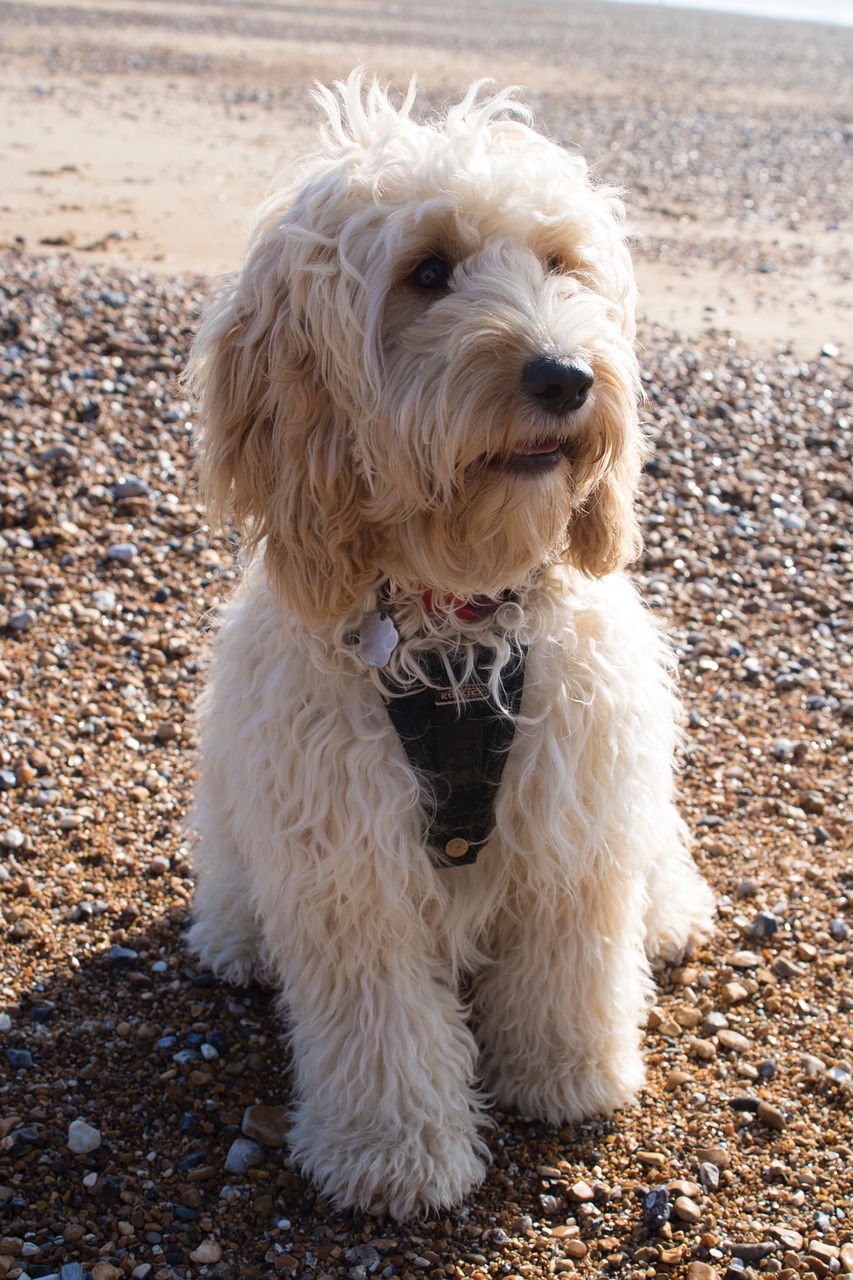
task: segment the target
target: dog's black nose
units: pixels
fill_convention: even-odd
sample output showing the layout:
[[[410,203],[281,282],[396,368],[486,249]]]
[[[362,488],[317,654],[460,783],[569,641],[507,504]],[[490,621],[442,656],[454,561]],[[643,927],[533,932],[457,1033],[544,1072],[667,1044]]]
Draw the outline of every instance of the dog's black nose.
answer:
[[[549,357],[538,357],[524,366],[522,381],[524,388],[539,407],[556,416],[563,416],[580,408],[586,400],[594,379],[593,372],[586,363],[580,360],[565,362]]]

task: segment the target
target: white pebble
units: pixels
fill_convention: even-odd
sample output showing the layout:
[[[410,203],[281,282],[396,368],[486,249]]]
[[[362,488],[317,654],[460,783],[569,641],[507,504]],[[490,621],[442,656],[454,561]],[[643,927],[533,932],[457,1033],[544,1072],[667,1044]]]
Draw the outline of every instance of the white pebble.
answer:
[[[100,1132],[83,1120],[77,1119],[69,1124],[67,1145],[74,1154],[83,1154],[91,1152],[98,1148],[102,1141]]]

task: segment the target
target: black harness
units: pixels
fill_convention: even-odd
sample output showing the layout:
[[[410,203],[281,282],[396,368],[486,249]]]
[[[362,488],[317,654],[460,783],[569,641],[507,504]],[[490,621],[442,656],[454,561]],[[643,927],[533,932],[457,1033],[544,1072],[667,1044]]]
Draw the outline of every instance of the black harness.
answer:
[[[520,708],[524,682],[526,651],[518,652],[500,672],[505,710],[497,704],[488,687],[488,649],[479,647],[472,676],[456,690],[450,681],[443,656],[437,653],[425,654],[421,664],[425,680],[413,688],[386,680],[388,713],[413,767],[428,778],[432,786],[435,809],[427,835],[435,865],[442,868],[472,864],[494,829],[494,806]],[[461,675],[462,663],[449,659],[454,675]]]

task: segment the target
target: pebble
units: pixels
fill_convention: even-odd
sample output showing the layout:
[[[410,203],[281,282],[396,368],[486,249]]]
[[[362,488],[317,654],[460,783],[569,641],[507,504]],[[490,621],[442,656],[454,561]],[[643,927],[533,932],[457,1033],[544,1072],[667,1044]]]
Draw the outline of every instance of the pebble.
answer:
[[[114,1265],[106,1261],[101,1261],[96,1263],[92,1269],[92,1280],[119,1280],[123,1273],[121,1268]]]
[[[762,960],[761,956],[754,952],[748,951],[739,951],[730,958],[729,963],[735,968],[742,970],[748,970],[756,968],[762,964]]]
[[[680,1195],[675,1198],[672,1207],[676,1217],[680,1220],[691,1225],[700,1221],[702,1214],[700,1209],[693,1199],[685,1195]]]
[[[250,1168],[261,1163],[265,1157],[263,1149],[260,1144],[245,1137],[239,1137],[233,1141],[226,1156],[224,1167],[226,1172],[240,1174],[244,1173]]]
[[[718,1169],[727,1169],[731,1162],[731,1157],[729,1151],[722,1147],[703,1147],[696,1150],[695,1155],[700,1164],[707,1163],[714,1165]]]
[[[594,1191],[590,1184],[584,1180],[579,1180],[566,1189],[567,1198],[575,1203],[583,1204],[591,1202],[594,1198]]]
[[[243,1115],[241,1126],[243,1134],[268,1146],[278,1148],[285,1144],[290,1126],[290,1117],[287,1108],[254,1105],[247,1108]]]
[[[190,1259],[200,1265],[209,1265],[214,1264],[220,1261],[222,1257],[222,1248],[216,1240],[210,1238],[201,1242],[196,1249],[190,1252]]]
[[[704,1189],[710,1192],[716,1192],[720,1184],[720,1170],[716,1165],[708,1161],[703,1161],[699,1166],[699,1173],[700,1181]]]
[[[17,613],[10,615],[8,622],[9,629],[15,632],[26,632],[37,622],[37,615],[32,609],[26,609]]]
[[[731,1053],[742,1054],[748,1052],[752,1044],[747,1037],[731,1029],[723,1028],[717,1034],[717,1039],[720,1046],[726,1051]]]
[[[665,1188],[654,1188],[646,1193],[643,1200],[642,1209],[642,1220],[644,1228],[650,1236],[656,1235],[669,1219],[671,1209],[668,1192]]]
[[[754,937],[759,938],[769,937],[777,932],[779,928],[779,922],[777,918],[773,913],[762,911],[757,914],[751,926],[751,931]]]
[[[767,1257],[775,1251],[775,1245],[770,1241],[758,1242],[733,1242],[729,1241],[725,1246],[734,1257],[745,1263],[757,1262]]]
[[[95,1150],[101,1145],[102,1139],[99,1130],[83,1120],[78,1118],[70,1123],[68,1128],[67,1145],[73,1154],[87,1154]]]
[[[10,1048],[6,1050],[6,1058],[13,1070],[30,1070],[34,1065],[33,1058],[29,1050]]]
[[[117,561],[123,563],[129,563],[133,561],[138,554],[138,550],[135,544],[131,543],[117,543],[112,545],[108,548],[107,555],[108,559]]]
[[[12,827],[3,832],[2,839],[2,846],[8,850],[16,851],[24,847],[26,843],[26,838],[23,832],[17,827]]]
[[[783,1112],[766,1101],[762,1100],[758,1103],[756,1114],[759,1121],[771,1128],[778,1130],[783,1130],[787,1128],[787,1121]]]

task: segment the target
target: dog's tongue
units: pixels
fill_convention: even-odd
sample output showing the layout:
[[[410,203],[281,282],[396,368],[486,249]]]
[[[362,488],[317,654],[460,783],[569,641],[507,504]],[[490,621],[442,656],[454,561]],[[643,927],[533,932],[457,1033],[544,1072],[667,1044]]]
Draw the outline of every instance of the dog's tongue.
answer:
[[[553,453],[559,449],[559,441],[555,439],[538,442],[521,448],[514,451],[514,456],[533,456]]]

